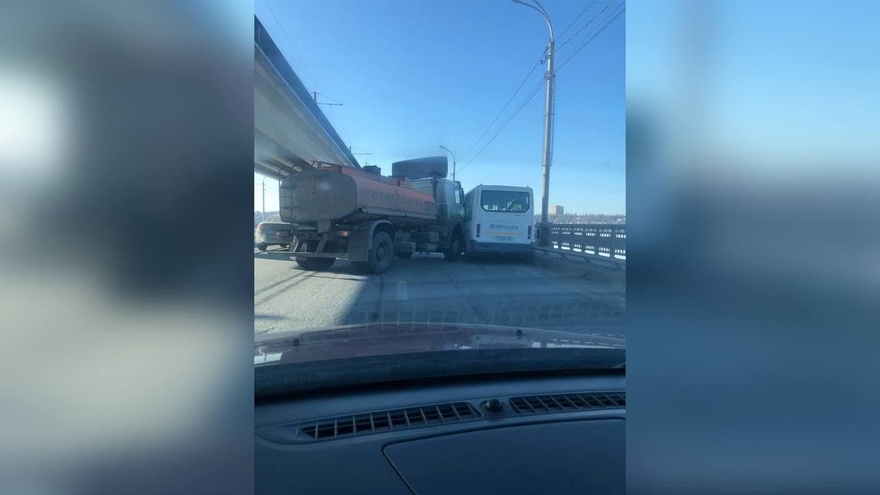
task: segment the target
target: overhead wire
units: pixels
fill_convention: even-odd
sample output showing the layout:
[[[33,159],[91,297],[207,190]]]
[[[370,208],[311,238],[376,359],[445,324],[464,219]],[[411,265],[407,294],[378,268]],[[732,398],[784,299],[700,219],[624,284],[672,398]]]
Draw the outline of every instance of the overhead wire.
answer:
[[[587,38],[585,42],[580,46],[554,70],[557,72],[562,69],[565,65],[594,39],[618,19],[626,10],[625,3],[621,8],[607,17],[603,24]]]
[[[511,114],[477,153],[466,163],[458,168],[461,170],[477,159],[482,153],[510,123],[527,105],[543,86],[544,78],[537,84],[530,94],[515,111]]]
[[[278,26],[280,27],[285,38],[291,48],[298,57],[302,65],[312,78],[313,82],[318,82],[308,65],[304,64],[304,59],[292,41],[284,25],[280,22],[271,6],[269,5],[268,0],[263,0],[263,2],[266,7]]]
[[[595,4],[595,0],[594,0],[579,14],[575,18],[559,35],[559,37],[561,37],[576,23],[578,19],[583,16],[583,14],[587,12],[592,5]]]
[[[490,138],[473,157],[461,166],[459,170],[463,169],[475,161],[482,153],[495,139],[525,107],[539,91],[546,78],[542,78],[540,82],[522,103],[502,124]],[[608,15],[605,20],[600,22],[599,27],[567,58],[555,69],[554,74],[564,67],[567,63],[594,39],[605,30],[623,14],[626,10],[624,2],[621,8]],[[592,18],[580,29],[569,38],[569,40],[582,31],[606,10],[612,4],[617,0],[613,0],[601,11]],[[493,121],[493,124],[500,117],[500,113]],[[525,81],[520,85],[520,89],[525,82]],[[506,106],[512,101],[513,96]]]
[[[341,106],[342,102],[339,101],[329,97],[322,93],[316,92],[315,93],[320,96],[321,96],[327,100],[329,100],[334,103],[340,104]]]
[[[503,114],[504,112],[526,83],[534,72],[536,68],[540,65],[546,52],[546,48],[535,63],[531,68],[528,73],[508,100],[492,121],[490,123],[462,156],[462,161],[464,161],[470,153],[484,137]]]
[[[571,35],[557,47],[555,50],[557,53],[565,46],[570,42],[580,33],[585,29],[591,25],[593,21],[604,13],[610,6],[619,0],[611,0],[603,9],[596,14],[589,20],[577,31]]]

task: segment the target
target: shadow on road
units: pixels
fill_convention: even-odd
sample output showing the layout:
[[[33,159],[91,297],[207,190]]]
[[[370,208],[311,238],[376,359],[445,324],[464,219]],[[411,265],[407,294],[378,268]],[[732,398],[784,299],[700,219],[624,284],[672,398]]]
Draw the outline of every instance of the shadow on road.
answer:
[[[505,255],[501,256],[497,255],[469,255],[462,259],[463,262],[471,264],[496,265],[528,265],[532,264],[533,259],[529,259],[522,255]]]
[[[254,316],[255,320],[261,320],[280,321],[286,319],[282,316],[265,314],[258,314],[256,312]]]
[[[278,247],[273,248],[271,247],[266,251],[260,251],[254,248],[254,258],[257,259],[282,260],[288,261],[292,261],[291,252],[287,249],[285,249]]]
[[[278,261],[282,261],[287,263],[289,269],[317,274],[313,277],[320,278],[330,278],[339,279],[340,277],[319,276],[321,273],[330,274],[353,275],[364,275],[354,268],[351,263],[343,260],[337,260],[330,268],[316,272],[309,271],[304,269],[297,264],[292,253],[285,249],[271,249],[265,252],[257,251],[254,252],[254,259]],[[360,281],[363,278],[352,278],[348,280]]]
[[[583,334],[625,336],[626,278],[624,272],[587,263],[537,255],[527,261],[517,257],[482,257],[451,262],[438,254],[415,254],[409,259],[396,259],[388,272],[381,275],[363,274],[347,261],[338,260],[331,268],[323,271],[307,271],[298,266],[288,250],[255,251],[255,259],[283,260],[287,265],[271,263],[270,272],[285,271],[284,279],[270,284],[255,293],[255,305],[262,314],[255,317],[256,328],[273,328],[280,325],[314,328],[371,323],[421,323],[425,322],[496,325],[515,328],[555,329]],[[286,316],[274,320],[260,310],[270,300],[276,305],[268,312]],[[290,303],[279,304],[281,296]]]
[[[554,329],[584,334],[598,334],[620,337],[625,336],[625,276],[610,269],[592,266],[586,263],[573,264],[566,261],[546,260],[536,257],[527,262],[514,258],[487,258],[453,262],[441,258],[414,258],[394,265],[387,275],[370,277],[348,310],[343,324],[430,322],[464,324],[481,324],[528,328]]]

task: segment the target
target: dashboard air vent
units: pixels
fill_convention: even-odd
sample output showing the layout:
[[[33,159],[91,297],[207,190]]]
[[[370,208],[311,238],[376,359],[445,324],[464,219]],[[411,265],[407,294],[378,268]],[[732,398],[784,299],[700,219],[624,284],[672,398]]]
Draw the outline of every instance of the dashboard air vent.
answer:
[[[300,433],[307,438],[316,439],[329,439],[344,436],[368,434],[391,430],[395,430],[459,422],[480,418],[480,413],[467,402],[457,402],[444,404],[424,406],[368,413],[350,416],[345,416],[320,420],[300,427]]]
[[[527,414],[581,410],[593,410],[602,409],[625,408],[626,404],[626,392],[592,392],[590,393],[564,394],[512,397],[508,400],[514,411],[521,414]]]

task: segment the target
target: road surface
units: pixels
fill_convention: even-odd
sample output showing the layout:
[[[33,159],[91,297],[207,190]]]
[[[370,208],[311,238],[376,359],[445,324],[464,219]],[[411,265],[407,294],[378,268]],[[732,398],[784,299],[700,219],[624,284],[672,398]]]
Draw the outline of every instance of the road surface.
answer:
[[[388,272],[381,275],[368,275],[357,272],[349,262],[338,261],[326,272],[303,271],[291,258],[287,251],[274,246],[267,253],[254,250],[255,334],[292,330],[308,330],[370,322],[436,322],[471,323],[551,329],[624,336],[623,320],[625,312],[625,272],[577,261],[559,260],[539,253],[532,262],[490,259],[449,262],[438,254],[415,254],[409,259],[396,259]]]

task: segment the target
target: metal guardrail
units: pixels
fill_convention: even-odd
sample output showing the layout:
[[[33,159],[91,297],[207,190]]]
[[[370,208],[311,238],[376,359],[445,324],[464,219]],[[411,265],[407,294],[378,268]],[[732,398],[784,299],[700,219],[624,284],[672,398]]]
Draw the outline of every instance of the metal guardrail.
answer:
[[[544,251],[573,256],[623,265],[626,263],[626,226],[615,224],[592,224],[566,225],[550,224],[549,246],[537,248]]]

